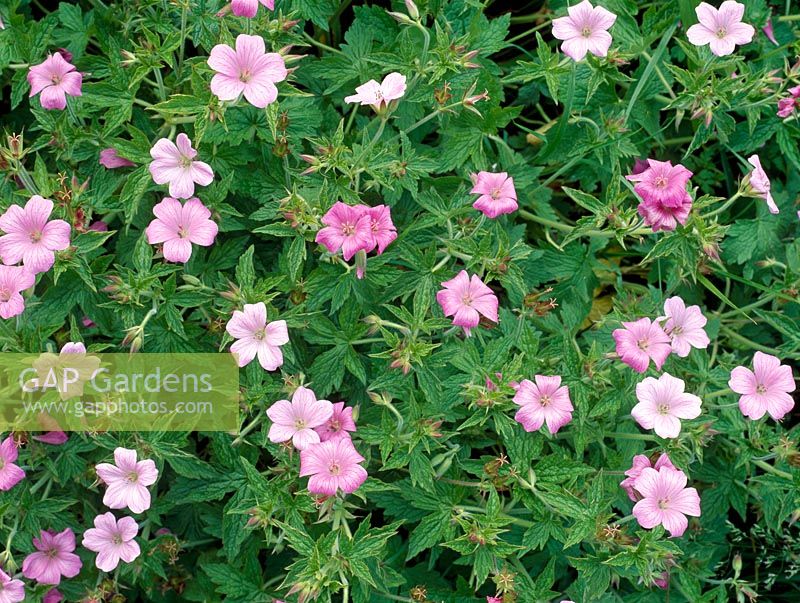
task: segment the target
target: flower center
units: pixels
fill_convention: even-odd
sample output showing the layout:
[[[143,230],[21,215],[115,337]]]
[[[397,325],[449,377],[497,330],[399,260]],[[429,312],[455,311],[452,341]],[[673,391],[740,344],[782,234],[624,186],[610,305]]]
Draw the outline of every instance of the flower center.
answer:
[[[248,83],[252,77],[252,75],[249,69],[244,69],[240,74],[239,78],[242,83]]]
[[[335,419],[330,421],[330,430],[334,432],[337,432],[341,430],[341,422],[337,419]]]
[[[491,197],[493,200],[497,200],[501,197],[501,192],[499,188],[496,188],[491,191]]]
[[[715,33],[717,37],[717,38],[722,39],[726,37],[727,36],[727,32],[725,28],[723,27],[719,27]]]
[[[351,223],[347,222],[346,222],[341,225],[342,234],[345,236],[352,236],[355,232],[355,225]]]
[[[254,333],[253,336],[256,340],[261,341],[265,339],[266,335],[265,328],[262,328]]]
[[[757,384],[756,391],[756,393],[762,395],[766,393],[767,391],[767,387],[762,384]]]
[[[135,483],[137,482],[139,477],[137,472],[136,471],[132,471],[127,474],[126,479],[127,481],[131,483]]]
[[[664,403],[661,403],[657,405],[657,412],[662,415],[668,415],[670,410],[670,406],[669,405]]]
[[[6,288],[2,288],[0,291],[0,303],[4,303],[8,302],[11,298],[12,294],[10,290]],[[0,468],[4,467],[0,458]]]
[[[42,237],[42,233],[41,231],[37,229],[30,232],[29,237],[31,242],[33,243],[37,243],[41,241]]]
[[[637,345],[639,349],[646,352],[648,349],[649,345],[649,341],[646,339],[641,339],[637,341]]]
[[[330,465],[329,467],[329,471],[332,476],[336,476],[340,475],[341,471],[341,467],[337,461],[333,461]]]
[[[4,467],[6,463],[5,459],[1,458],[0,459],[0,469],[1,471]]]
[[[111,539],[112,543],[113,544],[117,546],[121,545],[123,542],[122,538],[120,534],[114,534]]]
[[[462,303],[466,306],[470,307],[473,301],[473,300],[470,293],[467,293],[463,295],[462,299]]]
[[[682,334],[684,330],[682,326],[674,326],[671,332],[674,335],[678,335]]]
[[[654,186],[657,188],[662,189],[666,188],[666,187],[668,183],[667,179],[663,176],[657,176],[654,181]]]
[[[665,510],[669,508],[669,499],[664,498],[658,500],[658,507],[663,510]]]
[[[53,559],[57,557],[58,555],[58,550],[55,548],[48,548],[45,552],[45,554],[48,558]]]
[[[189,237],[189,233],[187,228],[182,225],[178,227],[177,235],[182,239],[185,239]]]
[[[53,73],[50,78],[53,85],[59,85],[61,82],[61,78],[58,74],[54,73]]]
[[[302,430],[306,428],[306,424],[305,420],[301,419],[296,419],[294,425],[297,430]]]
[[[183,169],[190,168],[192,164],[193,163],[191,158],[184,155],[181,155],[180,162],[180,167],[185,168]]]
[[[552,401],[550,396],[548,395],[544,395],[540,396],[539,402],[541,406],[546,407],[550,405],[551,401]]]
[[[592,30],[591,28],[587,26],[582,29],[581,34],[584,38],[588,38],[592,36]]]

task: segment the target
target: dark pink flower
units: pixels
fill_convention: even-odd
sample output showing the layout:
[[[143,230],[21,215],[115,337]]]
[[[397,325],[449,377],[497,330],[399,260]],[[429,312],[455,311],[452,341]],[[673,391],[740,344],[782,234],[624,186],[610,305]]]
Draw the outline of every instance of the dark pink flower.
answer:
[[[770,213],[775,214],[779,214],[779,208],[775,203],[770,191],[771,187],[770,179],[762,167],[758,154],[754,154],[748,158],[748,162],[754,167],[753,171],[749,174],[748,179],[749,186],[758,196],[766,201]]]
[[[767,413],[775,420],[780,420],[794,408],[794,401],[790,393],[796,390],[792,369],[789,365],[781,365],[780,358],[758,351],[754,355],[752,371],[744,366],[739,366],[733,369],[728,384],[731,390],[741,395],[739,402],[739,408],[744,415],[755,420],[759,419]]]
[[[48,591],[44,596],[41,603],[61,603],[64,597],[57,589],[53,588]]]
[[[766,24],[762,29],[762,30],[765,35],[774,45],[779,46],[779,42],[776,39],[774,35],[774,31],[772,22],[771,15]]]
[[[337,201],[323,217],[322,221],[326,226],[319,231],[316,236],[316,242],[323,245],[334,255],[341,248],[344,260],[349,260],[360,250],[368,251],[373,243],[372,217],[361,209]]]
[[[371,105],[376,112],[380,112],[386,109],[389,103],[400,98],[404,95],[406,88],[406,77],[400,73],[392,72],[385,77],[381,83],[374,80],[370,80],[364,84],[356,88],[356,94],[349,96],[344,99],[346,103],[358,103],[361,105]]]
[[[478,276],[473,274],[471,279],[466,271],[462,270],[452,279],[441,283],[443,289],[436,293],[436,298],[446,316],[453,316],[453,325],[462,326],[466,335],[470,336],[470,330],[479,324],[481,315],[493,322],[498,322],[498,299],[492,290],[482,282]]]
[[[515,415],[515,420],[521,424],[527,432],[537,431],[545,422],[550,433],[554,434],[562,427],[571,421],[573,409],[567,385],[561,386],[561,376],[551,376],[535,375],[535,383],[527,379],[521,381],[513,400],[520,408]]]
[[[785,118],[791,115],[794,111],[797,105],[797,102],[795,98],[783,98],[778,100],[778,106],[777,117]]]
[[[392,220],[390,208],[385,205],[378,205],[373,207],[361,206],[355,208],[362,209],[363,213],[370,218],[370,225],[371,239],[370,247],[364,251],[371,251],[376,247],[378,251],[378,255],[382,254],[388,245],[394,241],[397,237],[397,232]]]
[[[80,558],[73,552],[76,548],[75,535],[71,529],[67,528],[58,534],[52,531],[40,531],[40,538],[33,538],[33,544],[37,551],[28,555],[24,560],[22,568],[23,574],[26,578],[35,580],[42,584],[58,585],[61,581],[61,577],[72,578],[78,574],[82,566]]]
[[[350,407],[346,407],[344,402],[333,403],[333,412],[330,418],[322,425],[314,429],[318,434],[321,442],[342,437],[350,437],[349,432],[355,432],[357,428],[353,419],[353,409]]]
[[[682,165],[672,165],[670,161],[661,162],[656,160],[648,159],[647,162],[649,167],[640,173],[628,175],[626,179],[637,183],[634,187],[635,192],[646,202],[671,208],[677,208],[681,206],[688,195],[686,188],[687,184],[693,173]]]
[[[663,329],[670,336],[672,350],[680,357],[688,357],[691,348],[704,349],[709,345],[710,341],[704,329],[707,321],[699,306],[695,305],[686,307],[682,298],[678,296],[673,296],[664,301],[664,316],[658,318],[657,322],[663,322]]]
[[[18,457],[18,449],[12,437],[8,435],[0,444],[0,491],[8,491],[18,483],[25,477],[25,472],[18,466],[15,463]]]
[[[471,176],[474,185],[470,192],[481,196],[472,204],[474,208],[480,211],[489,218],[496,218],[500,215],[512,213],[518,209],[517,196],[513,180],[506,172],[494,173],[482,171]]]
[[[671,352],[671,342],[669,337],[657,323],[652,321],[648,318],[643,318],[633,322],[622,322],[624,328],[614,330],[612,335],[616,343],[616,351],[622,361],[641,374],[646,371],[651,359],[659,370]]]
[[[356,450],[350,438],[336,438],[310,446],[301,452],[300,477],[309,476],[308,489],[310,493],[333,496],[340,490],[346,494],[354,492],[361,486],[368,476],[367,472],[361,464],[365,459]]]
[[[627,477],[619,484],[626,491],[630,499],[635,502],[641,499],[641,495],[638,494],[634,488],[635,481],[640,475],[643,469],[652,467],[657,470],[663,467],[668,467],[677,470],[672,463],[666,453],[662,453],[659,457],[654,465],[651,463],[650,458],[645,455],[634,455],[631,468],[624,472]]]
[[[183,205],[176,199],[167,196],[153,208],[153,213],[156,217],[145,230],[147,238],[149,244],[163,244],[163,251],[164,259],[171,262],[186,263],[190,258],[192,251],[192,243],[202,246],[211,246],[218,232],[218,225],[210,219],[211,212],[198,198],[192,197]]]
[[[136,165],[136,164],[124,158],[119,156],[115,148],[107,148],[100,151],[99,162],[100,164],[109,169],[114,169],[124,167],[131,167]]]
[[[30,67],[27,77],[28,81],[31,86],[30,98],[41,92],[40,101],[44,109],[57,109],[62,110],[66,108],[66,95],[75,96],[81,96],[82,74],[76,70],[75,66],[67,62],[59,52],[49,56],[43,63]]]

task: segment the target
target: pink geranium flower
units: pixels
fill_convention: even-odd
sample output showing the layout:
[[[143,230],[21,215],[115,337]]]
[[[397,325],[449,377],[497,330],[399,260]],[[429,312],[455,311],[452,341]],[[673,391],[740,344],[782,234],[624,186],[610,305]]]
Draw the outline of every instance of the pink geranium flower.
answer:
[[[651,359],[659,371],[671,352],[671,342],[669,337],[656,322],[651,322],[650,318],[642,318],[633,322],[622,322],[624,328],[614,330],[612,334],[616,344],[616,351],[622,361],[641,374],[646,371]]]
[[[260,364],[266,370],[271,371],[275,370],[283,364],[283,356],[279,346],[287,344],[289,340],[286,322],[282,320],[267,322],[266,306],[262,301],[255,304],[245,304],[243,312],[236,310],[227,325],[226,329],[229,334],[237,340],[231,347],[231,352],[237,355],[238,365],[242,367],[248,364],[257,356]]]
[[[114,571],[121,560],[129,564],[140,555],[140,548],[134,539],[138,532],[138,525],[132,517],[123,517],[117,521],[111,511],[101,515],[96,516],[94,520],[94,528],[88,529],[84,534],[82,543],[85,548],[98,553],[95,562],[98,569],[107,572]]]
[[[758,154],[754,154],[748,158],[748,162],[754,167],[753,171],[748,176],[749,187],[761,198],[765,200],[771,214],[779,214],[779,208],[775,203],[770,191],[771,187],[770,179],[762,167]]]
[[[301,386],[293,392],[292,401],[284,400],[276,401],[267,411],[267,415],[273,422],[268,434],[270,441],[280,443],[290,440],[296,449],[303,450],[314,444],[321,442],[320,434],[314,430],[324,425],[331,419],[333,412],[332,402],[322,399],[318,401],[315,394],[311,389]]]
[[[677,470],[672,463],[666,453],[662,453],[659,457],[654,465],[651,462],[650,458],[645,455],[634,455],[631,468],[624,472],[627,477],[620,482],[620,486],[626,491],[630,499],[635,502],[643,498],[634,488],[635,481],[640,476],[643,469],[652,467],[657,470],[662,467],[666,467]]]
[[[0,227],[6,234],[0,238],[0,255],[4,264],[11,265],[22,261],[24,267],[33,274],[48,271],[55,262],[55,251],[65,250],[70,244],[70,225],[62,219],[49,220],[54,206],[52,201],[35,194],[23,207],[12,204],[0,218]]]
[[[285,80],[288,74],[283,57],[276,53],[266,53],[265,42],[261,36],[242,34],[237,36],[234,49],[224,44],[217,44],[211,51],[207,63],[216,73],[211,80],[210,89],[221,101],[233,101],[243,95],[250,104],[258,108],[263,108],[275,101],[278,95],[276,83]]]
[[[274,0],[233,0],[231,4],[233,15],[252,18],[256,15],[259,3],[266,7],[270,10],[274,10]]]
[[[400,73],[392,72],[385,77],[381,83],[374,80],[370,80],[364,84],[356,88],[356,94],[349,96],[344,99],[346,103],[360,103],[360,105],[371,105],[376,112],[382,111],[387,107],[390,102],[400,98],[404,95],[406,88],[406,77]]]
[[[685,473],[666,467],[660,469],[644,468],[633,486],[644,497],[634,505],[633,514],[642,527],[649,529],[661,524],[674,537],[682,536],[688,526],[686,515],[700,516],[700,498],[695,488],[686,488],[687,478]]]
[[[474,275],[470,278],[467,271],[463,270],[452,279],[441,283],[444,288],[435,294],[437,301],[441,306],[445,316],[453,316],[453,324],[464,328],[465,335],[470,337],[470,330],[479,324],[481,315],[493,322],[498,322],[498,299],[492,290],[482,282],[478,276]]]
[[[653,429],[658,436],[664,438],[674,438],[679,435],[681,428],[680,419],[695,419],[701,414],[701,401],[698,396],[684,392],[685,386],[684,381],[664,372],[658,379],[651,377],[646,378],[636,386],[636,395],[639,402],[633,407],[631,414],[640,426],[646,429]]]
[[[374,247],[374,236],[372,228],[372,216],[359,207],[353,207],[341,202],[336,202],[323,217],[322,221],[326,226],[319,231],[316,236],[316,242],[323,245],[334,255],[341,248],[344,260],[349,260],[360,250],[367,251]]]
[[[554,37],[563,41],[561,48],[564,53],[575,61],[581,61],[589,51],[594,55],[600,57],[606,57],[613,38],[607,31],[614,23],[617,17],[615,14],[600,6],[594,7],[588,0],[584,0],[578,4],[568,7],[568,16],[554,19],[552,32]]]
[[[674,296],[664,301],[664,316],[657,318],[658,322],[663,322],[663,329],[671,337],[671,350],[680,357],[687,357],[692,347],[699,349],[706,349],[710,342],[708,336],[703,328],[706,324],[707,320],[698,305],[694,305],[687,307],[681,297]]]
[[[535,383],[527,379],[521,381],[513,400],[517,404],[521,406],[515,415],[515,420],[520,423],[527,432],[537,431],[545,422],[551,434],[555,434],[559,429],[571,421],[573,408],[567,386],[561,386],[561,376],[551,376],[535,375]]]
[[[496,218],[500,215],[512,213],[518,209],[517,196],[513,180],[506,172],[496,173],[482,171],[471,176],[474,185],[470,192],[481,196],[472,204],[474,208],[480,211],[489,218]]]
[[[794,408],[794,401],[790,393],[794,391],[796,387],[791,366],[783,365],[777,357],[757,351],[754,356],[753,363],[754,371],[742,366],[734,368],[728,383],[730,389],[741,395],[739,402],[739,408],[744,415],[755,420],[760,419],[766,412],[775,420],[780,420]]]
[[[766,24],[761,28],[764,34],[774,45],[779,46],[779,42],[775,39],[773,24],[772,24],[771,15]]]
[[[60,53],[56,52],[48,57],[43,63],[30,67],[27,77],[28,81],[31,86],[30,98],[41,92],[40,100],[42,108],[50,110],[55,109],[62,110],[66,108],[66,95],[75,96],[81,96],[82,74],[76,70],[75,66],[66,61]]]
[[[108,169],[114,169],[124,167],[131,167],[136,165],[136,164],[124,158],[119,156],[115,148],[106,148],[101,151],[99,157],[99,163]]]
[[[211,212],[198,198],[194,197],[186,201],[185,205],[181,205],[180,201],[170,197],[166,197],[152,209],[156,217],[145,230],[148,243],[153,244],[163,243],[163,254],[166,261],[184,263],[189,260],[192,250],[192,243],[202,246],[211,246],[218,232],[218,225],[210,219]]]
[[[25,268],[20,266],[8,266],[0,265],[0,317],[7,319],[20,314],[24,311],[25,306],[25,302],[20,293],[34,286],[35,280],[35,276]]]
[[[127,507],[134,513],[141,513],[150,508],[151,502],[151,496],[148,487],[157,481],[159,473],[153,460],[147,459],[137,461],[137,451],[119,447],[114,450],[115,464],[103,463],[96,465],[97,476],[108,486],[102,502],[111,509],[122,509]]]
[[[370,231],[371,241],[368,248],[364,251],[371,251],[376,248],[378,255],[382,254],[388,245],[394,241],[397,237],[397,232],[392,220],[390,208],[385,205],[378,205],[373,207],[363,206],[357,206],[357,209],[361,209],[370,219]]]
[[[751,42],[755,33],[754,26],[741,22],[746,5],[732,0],[725,0],[718,9],[705,2],[701,2],[695,9],[699,23],[692,25],[687,31],[687,36],[690,42],[696,46],[709,45],[711,52],[717,56],[724,56],[733,53],[736,45],[743,45]]]
[[[797,100],[794,98],[783,98],[778,100],[778,106],[777,117],[785,118],[791,115],[794,111],[797,105]]]
[[[194,160],[198,153],[192,146],[191,141],[185,133],[179,133],[175,143],[165,138],[159,139],[151,149],[150,154],[153,159],[149,166],[149,170],[154,180],[158,184],[169,183],[169,193],[172,198],[189,198],[194,195],[195,183],[205,187],[212,182],[214,175],[210,166],[203,162]]]
[[[308,489],[310,493],[333,496],[340,490],[347,494],[355,492],[366,479],[368,475],[366,470],[359,464],[365,460],[356,450],[350,438],[336,438],[309,447],[301,452],[300,477],[309,476]]]
[[[25,600],[24,584],[22,581],[13,579],[0,568],[0,603],[18,603]]]
[[[61,577],[73,578],[80,572],[82,565],[80,558],[73,552],[76,548],[75,535],[71,529],[67,528],[59,533],[48,530],[41,530],[39,538],[33,538],[33,544],[37,551],[28,555],[24,560],[22,568],[23,574],[26,578],[35,580],[41,584],[58,585],[61,581]]]
[[[350,437],[348,432],[355,432],[357,428],[353,419],[353,409],[350,407],[346,407],[344,402],[333,403],[333,411],[331,417],[322,425],[314,429],[322,442],[343,437]]]
[[[692,206],[692,197],[685,188],[693,173],[681,165],[672,166],[670,161],[663,162],[647,159],[648,168],[640,172],[627,175],[626,179],[637,183],[634,187],[635,192],[641,197],[642,201],[638,208],[638,212],[644,219],[646,224],[652,227],[654,231],[663,230],[674,230],[678,223],[685,224]]]
[[[18,466],[15,463],[18,457],[18,449],[12,437],[8,436],[0,444],[0,491],[8,491],[18,483],[25,477],[25,472]]]

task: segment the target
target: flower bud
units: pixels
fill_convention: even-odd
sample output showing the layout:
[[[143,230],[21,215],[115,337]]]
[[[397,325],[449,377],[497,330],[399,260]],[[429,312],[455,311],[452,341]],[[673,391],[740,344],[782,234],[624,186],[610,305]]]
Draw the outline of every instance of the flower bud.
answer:
[[[419,10],[413,0],[405,0],[405,4],[409,17],[415,21],[418,21],[420,16]]]

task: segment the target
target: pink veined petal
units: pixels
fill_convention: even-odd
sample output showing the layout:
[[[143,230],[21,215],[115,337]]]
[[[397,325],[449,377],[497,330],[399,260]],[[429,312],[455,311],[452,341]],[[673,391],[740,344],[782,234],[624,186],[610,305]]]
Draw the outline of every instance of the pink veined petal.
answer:
[[[194,182],[202,186],[207,186],[213,181],[214,175],[212,169],[207,163],[200,161],[192,161],[191,174]]]
[[[689,40],[694,46],[703,46],[708,44],[717,37],[714,32],[701,23],[690,26],[686,33]]]
[[[729,35],[723,38],[719,38],[715,36],[709,43],[709,47],[712,53],[718,56],[726,56],[733,53],[735,49],[735,43]]]
[[[258,108],[263,108],[276,101],[278,94],[278,90],[274,83],[268,79],[264,78],[254,78],[244,86],[244,96],[249,103]]]
[[[266,328],[266,336],[265,338],[268,343],[273,346],[279,346],[287,344],[289,340],[287,325],[285,320],[277,320],[269,323]]]
[[[260,365],[267,371],[273,371],[279,368],[283,363],[283,354],[279,348],[262,341],[259,346],[257,353]]]
[[[669,508],[662,511],[662,524],[672,537],[678,537],[682,536],[688,526],[688,520],[685,515],[676,510]]]
[[[82,92],[81,88],[82,84],[82,74],[76,70],[62,75],[61,87],[64,92],[72,96],[82,96]]]
[[[137,465],[137,469],[139,474],[139,483],[145,486],[149,486],[153,484],[157,481],[159,473],[154,461],[150,459],[141,460]]]
[[[95,470],[98,476],[106,485],[117,481],[123,480],[127,473],[115,465],[108,463],[103,463],[96,465]]]
[[[273,82],[280,82],[286,79],[288,72],[283,57],[277,53],[268,53],[258,58],[254,71],[257,75],[257,79]]]
[[[180,152],[175,144],[167,138],[160,138],[150,150],[151,157],[154,159],[161,159],[175,166],[180,165],[181,157]]]
[[[647,401],[642,401],[635,405],[631,411],[631,415],[638,424],[645,429],[653,429],[655,417],[657,415],[656,406],[653,402]]]
[[[641,500],[636,503],[633,508],[633,514],[642,528],[650,529],[662,523],[663,511],[659,508],[657,499],[647,497]],[[637,490],[641,492],[637,486]]]
[[[544,422],[545,418],[543,410],[538,404],[525,404],[517,411],[514,417],[515,420],[522,425],[526,432],[531,432],[536,431],[541,427]]]
[[[275,423],[269,428],[268,436],[269,440],[274,443],[280,443],[285,442],[291,439],[296,431],[293,426]]]
[[[192,251],[192,245],[189,239],[173,238],[163,242],[163,253],[164,259],[170,262],[181,263],[185,263],[189,261]]]
[[[119,555],[116,550],[112,550],[105,548],[98,551],[95,564],[101,571],[111,572],[119,565]]]
[[[385,100],[389,101],[401,98],[404,94],[406,89],[406,77],[400,73],[392,72],[386,76],[381,84],[381,89],[383,97]]]
[[[670,503],[670,507],[684,514],[697,517],[701,515],[700,498],[695,488],[685,488],[671,498]]]
[[[140,554],[140,549],[139,545],[135,541],[131,540],[120,545],[118,553],[121,560],[126,561],[124,562],[129,563],[136,559]]]
[[[744,45],[750,43],[755,35],[755,28],[751,25],[744,23],[736,23],[729,28],[728,35],[737,45]]]
[[[237,36],[235,43],[236,53],[240,66],[253,66],[257,64],[258,59],[265,54],[265,44],[264,40],[261,36],[253,35],[241,34]]]
[[[279,400],[272,404],[266,411],[267,416],[275,423],[290,425],[294,424],[295,417],[292,405],[288,400]]]
[[[21,261],[27,250],[30,244],[30,238],[23,233],[12,233],[0,237],[0,257],[5,265],[12,265]]]
[[[54,252],[39,244],[30,246],[26,249],[23,255],[23,263],[24,267],[34,273],[40,273],[48,271],[53,265],[55,261],[55,257]]]
[[[197,151],[192,147],[191,142],[188,136],[184,133],[179,133],[176,138],[176,146],[181,156],[191,159],[197,155]]]
[[[613,40],[611,35],[606,31],[596,31],[587,39],[587,47],[589,52],[598,57],[606,57]]]
[[[151,502],[151,496],[149,491],[145,486],[134,484],[128,487],[127,502],[128,508],[134,513],[141,513],[150,508]]]
[[[587,39],[581,36],[568,39],[563,42],[560,49],[569,57],[576,61],[582,60],[586,55],[589,49],[589,45]]]
[[[745,394],[740,397],[738,404],[741,412],[750,419],[757,420],[764,416],[767,411],[767,403],[763,396],[751,394]]]
[[[745,5],[734,0],[726,0],[719,6],[718,13],[719,21],[725,24],[729,27],[734,24],[741,21],[744,15]]]
[[[41,231],[41,243],[51,250],[63,250],[69,247],[70,243],[70,235],[71,229],[69,224],[65,220],[56,219],[47,223]]]
[[[767,411],[774,420],[780,420],[795,407],[794,400],[790,394],[783,392],[779,392],[770,396],[770,400],[767,404]]]
[[[160,244],[177,236],[176,232],[170,228],[162,221],[158,219],[154,219],[148,226],[145,231],[146,236],[149,244]]]
[[[593,10],[591,20],[592,18],[592,24],[594,28],[605,30],[609,29],[615,22],[617,18],[617,15],[601,6],[596,6]]]
[[[657,495],[660,487],[659,471],[651,468],[647,467],[643,468],[639,476],[636,480],[634,486],[644,497],[653,497]]]
[[[118,530],[123,541],[130,541],[138,534],[138,525],[135,519],[128,517],[122,517],[116,523],[115,530]]]
[[[552,23],[552,33],[554,37],[560,40],[565,40],[569,38],[575,37],[580,35],[580,30],[574,23],[571,17],[567,16],[554,19]]]
[[[183,199],[188,198],[194,195],[195,187],[195,183],[192,174],[191,168],[181,169],[176,172],[176,177],[169,181],[169,190],[170,196]]]
[[[221,73],[217,73],[212,78],[210,85],[211,92],[222,101],[231,101],[236,99],[244,92],[245,84],[241,80],[236,77]]]
[[[653,428],[655,432],[659,437],[666,438],[674,438],[679,436],[681,428],[681,421],[675,416],[670,414],[666,415],[662,415],[656,412],[652,418]]]
[[[480,321],[480,317],[478,311],[471,307],[461,306],[456,311],[453,318],[453,324],[459,326],[470,328],[477,326]]]
[[[716,29],[717,24],[718,10],[707,2],[702,2],[694,9],[699,22],[710,30]]]
[[[295,432],[292,438],[292,440],[294,447],[301,451],[306,449],[312,445],[320,443],[319,435],[312,429],[307,428]]]
[[[43,69],[41,65],[37,65],[30,68],[26,78],[31,86],[29,97],[32,97],[41,92],[45,88],[52,85],[52,80],[50,75]]]
[[[214,71],[232,78],[238,79],[239,73],[239,67],[238,58],[235,51],[231,47],[224,44],[216,44],[211,51],[207,63]]]
[[[472,307],[487,318],[493,322],[498,322],[498,301],[494,293],[477,297],[472,302]]]
[[[589,24],[592,18],[593,8],[591,2],[588,0],[582,0],[579,4],[570,6],[568,8],[568,14],[576,24],[577,26],[582,27]]]
[[[66,95],[62,88],[54,85],[43,89],[40,94],[40,101],[42,108],[50,110],[62,110],[66,108]]]
[[[259,343],[253,338],[238,339],[231,347],[230,351],[237,355],[237,362],[239,367],[247,366],[256,356],[259,350]]]
[[[219,229],[216,223],[211,220],[206,220],[202,222],[193,224],[190,230],[189,239],[192,243],[202,246],[209,246],[213,245]]]
[[[694,419],[701,415],[701,399],[697,396],[692,394],[684,393],[675,398],[670,405],[670,412],[680,419]]]
[[[252,18],[256,15],[258,7],[258,0],[233,0],[231,4],[233,14],[240,17]]]

